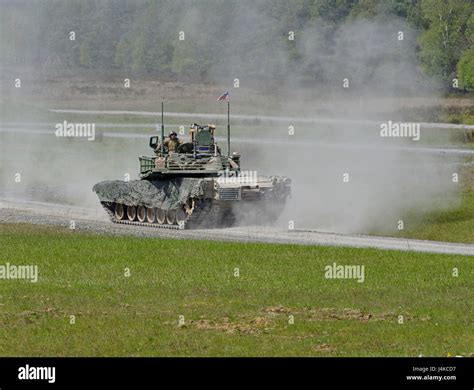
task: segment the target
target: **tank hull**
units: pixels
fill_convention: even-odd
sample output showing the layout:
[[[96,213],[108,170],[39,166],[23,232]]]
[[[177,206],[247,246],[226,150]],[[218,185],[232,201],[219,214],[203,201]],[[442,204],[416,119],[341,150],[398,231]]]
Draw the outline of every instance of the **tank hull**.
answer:
[[[235,180],[223,180],[213,177],[175,177],[156,180],[112,181],[104,181],[96,184],[93,188],[101,203],[113,222],[118,223],[173,229],[208,228],[233,226],[239,224],[259,224],[272,223],[279,217],[290,194],[290,182],[288,178],[277,176],[257,178],[253,183],[240,183]]]

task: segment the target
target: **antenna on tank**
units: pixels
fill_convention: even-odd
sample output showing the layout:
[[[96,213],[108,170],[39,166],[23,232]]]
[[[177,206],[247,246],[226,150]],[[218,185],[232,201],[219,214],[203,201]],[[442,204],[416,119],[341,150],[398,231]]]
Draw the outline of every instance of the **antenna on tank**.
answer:
[[[228,152],[228,156],[229,158],[231,154],[230,143],[230,100],[228,100],[227,103],[227,134]]]
[[[162,100],[161,107],[161,153],[163,156],[164,152],[164,103]]]

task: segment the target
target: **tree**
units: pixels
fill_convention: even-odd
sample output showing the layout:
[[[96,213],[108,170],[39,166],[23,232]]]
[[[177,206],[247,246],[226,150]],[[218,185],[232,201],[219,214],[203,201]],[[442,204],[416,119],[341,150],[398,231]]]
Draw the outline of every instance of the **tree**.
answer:
[[[457,66],[457,71],[458,77],[460,81],[460,87],[469,89],[474,90],[474,46],[472,48],[464,52]]]
[[[474,10],[474,5],[468,0],[423,0],[421,5],[423,14],[429,23],[428,29],[421,34],[420,41],[421,50],[420,53],[420,58],[427,73],[441,77],[446,80],[453,76],[458,62],[463,52],[468,46],[469,37],[466,37],[467,23]]]

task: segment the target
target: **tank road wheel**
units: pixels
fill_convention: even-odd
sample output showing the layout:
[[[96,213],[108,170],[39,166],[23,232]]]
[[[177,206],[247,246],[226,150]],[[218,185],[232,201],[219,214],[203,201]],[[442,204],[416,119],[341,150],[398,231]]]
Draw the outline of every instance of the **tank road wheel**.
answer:
[[[161,209],[162,208],[157,208],[156,211],[156,218],[158,223],[160,224],[164,224],[166,220],[166,214],[165,210]]]
[[[117,220],[123,220],[125,216],[125,208],[122,203],[121,205],[120,203],[115,205],[115,209],[114,213]]]
[[[173,225],[175,223],[176,219],[176,211],[174,210],[167,210],[166,213],[166,221],[169,225]]]
[[[186,217],[187,217],[186,213],[183,208],[179,210],[177,210],[176,215],[176,222],[179,226],[180,228],[184,228],[184,222],[186,221]]]
[[[156,222],[155,221],[156,209],[154,208],[147,208],[146,211],[146,218],[147,222],[152,223]]]
[[[145,206],[141,205],[140,204],[137,208],[137,216],[139,221],[141,222],[145,222],[146,218],[146,210]]]
[[[127,206],[127,216],[130,221],[134,221],[136,217],[137,213],[137,210],[135,206]]]

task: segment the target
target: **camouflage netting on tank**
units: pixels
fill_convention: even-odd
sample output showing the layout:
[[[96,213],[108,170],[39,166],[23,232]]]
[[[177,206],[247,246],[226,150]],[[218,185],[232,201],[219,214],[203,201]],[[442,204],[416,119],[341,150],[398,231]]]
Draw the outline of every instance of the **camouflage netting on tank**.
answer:
[[[93,191],[96,192],[101,202],[114,202],[132,206],[143,205],[149,207],[159,207],[163,209],[173,209],[183,204],[191,197],[202,197],[204,194],[204,179],[196,178],[178,178],[162,181],[158,181],[136,180],[127,182],[118,180],[112,181],[103,181],[94,185]]]

